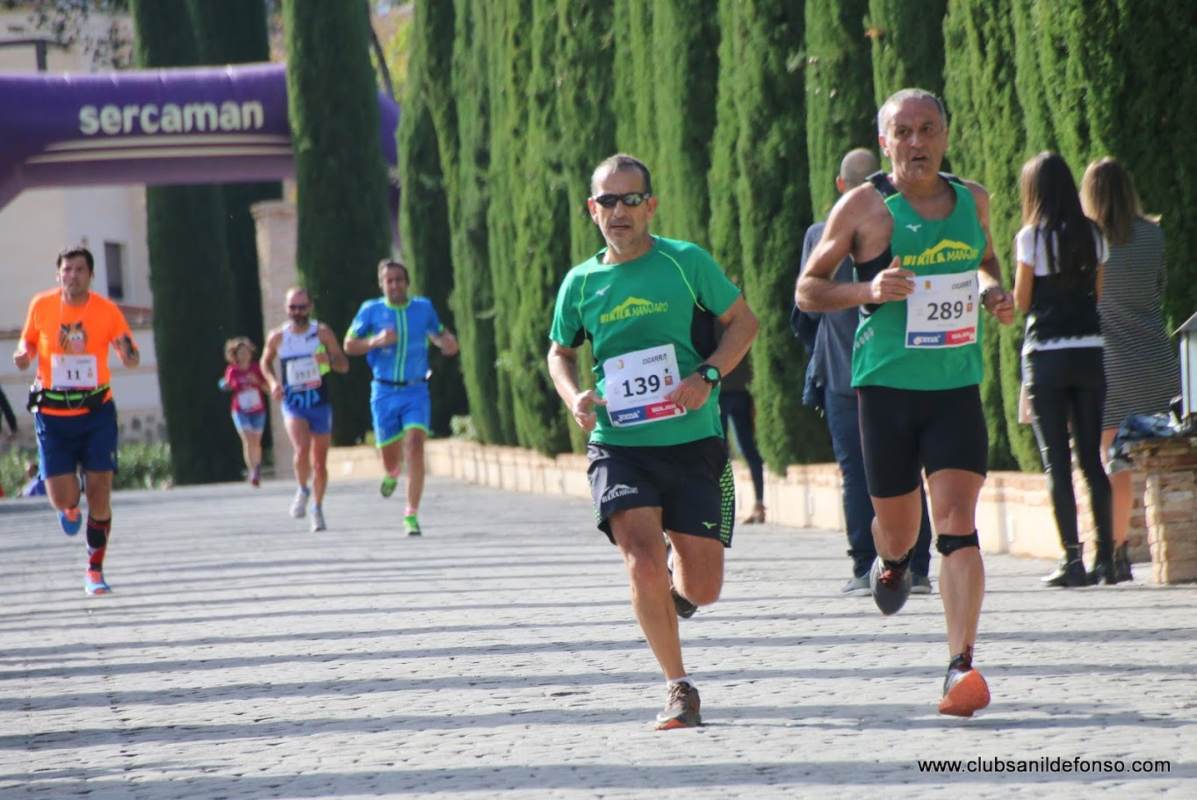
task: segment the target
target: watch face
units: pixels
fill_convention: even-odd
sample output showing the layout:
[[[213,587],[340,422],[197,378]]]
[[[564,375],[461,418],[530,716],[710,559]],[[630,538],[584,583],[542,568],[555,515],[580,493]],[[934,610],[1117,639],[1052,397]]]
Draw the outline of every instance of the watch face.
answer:
[[[708,366],[703,369],[703,377],[709,382],[713,383],[719,381],[720,377],[718,369],[713,366]]]

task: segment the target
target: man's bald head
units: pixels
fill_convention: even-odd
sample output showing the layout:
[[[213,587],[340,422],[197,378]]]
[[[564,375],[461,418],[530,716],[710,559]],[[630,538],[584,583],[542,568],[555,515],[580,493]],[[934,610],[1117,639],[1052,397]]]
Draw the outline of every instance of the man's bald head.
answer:
[[[845,155],[840,164],[839,177],[844,181],[844,191],[854,188],[864,182],[867,177],[880,169],[879,159],[872,151],[866,148],[858,148],[852,150]]]

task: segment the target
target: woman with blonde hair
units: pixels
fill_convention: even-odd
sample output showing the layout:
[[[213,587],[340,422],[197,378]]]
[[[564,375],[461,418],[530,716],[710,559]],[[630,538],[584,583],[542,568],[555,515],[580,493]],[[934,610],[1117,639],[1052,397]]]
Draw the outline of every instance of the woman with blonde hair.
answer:
[[[241,441],[249,481],[256,488],[260,483],[260,470],[262,451],[261,442],[266,420],[266,409],[263,392],[267,386],[265,378],[255,357],[257,349],[247,337],[238,337],[227,340],[224,351],[228,365],[219,383],[220,388],[231,393],[231,416]]]
[[[1097,307],[1107,246],[1097,226],[1084,215],[1070,168],[1059,154],[1044,152],[1027,161],[1021,173],[1022,227],[1016,237],[1015,305],[1027,315],[1021,365],[1034,415],[1032,422],[1048,481],[1054,514],[1064,554],[1056,570],[1042,579],[1050,587],[1077,587],[1100,581],[1114,583],[1110,485],[1100,457],[1101,420],[1105,390],[1102,331]],[[1078,534],[1076,501],[1072,482],[1070,428],[1075,442],[1078,461],[1087,483],[1098,536],[1098,546],[1092,576],[1085,571]]]
[[[1081,183],[1081,198],[1085,213],[1099,225],[1110,245],[1099,308],[1105,341],[1104,364],[1108,386],[1102,422],[1102,452],[1108,463],[1110,445],[1119,427],[1129,414],[1167,413],[1172,397],[1179,392],[1180,373],[1177,355],[1165,332],[1162,306],[1166,280],[1164,236],[1160,226],[1143,214],[1132,176],[1116,159],[1105,157],[1088,165]],[[1123,471],[1111,474],[1116,579],[1124,582],[1132,579],[1127,543],[1131,505],[1131,472]]]

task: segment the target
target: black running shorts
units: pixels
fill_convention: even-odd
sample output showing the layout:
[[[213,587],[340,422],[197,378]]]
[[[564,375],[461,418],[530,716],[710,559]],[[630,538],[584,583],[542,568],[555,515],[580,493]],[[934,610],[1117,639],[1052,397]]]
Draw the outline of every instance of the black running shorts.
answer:
[[[599,527],[614,544],[609,521],[610,516],[618,511],[641,507],[659,507],[662,511],[663,527],[667,530],[720,540],[726,547],[730,547],[734,521],[734,483],[725,440],[717,436],[670,446],[635,447],[592,443],[588,445],[588,474]]]
[[[875,386],[857,387],[859,419],[866,478],[870,496],[882,498],[895,497],[910,493],[920,486],[920,466],[929,475],[941,469],[959,469],[986,475],[988,459],[988,439],[978,385],[948,390],[924,391]]]

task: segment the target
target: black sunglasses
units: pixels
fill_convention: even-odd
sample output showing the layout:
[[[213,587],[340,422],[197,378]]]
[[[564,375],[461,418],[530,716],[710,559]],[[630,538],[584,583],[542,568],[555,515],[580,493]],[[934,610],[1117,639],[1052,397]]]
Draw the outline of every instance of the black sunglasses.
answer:
[[[611,208],[615,207],[617,203],[621,202],[627,207],[635,207],[640,205],[652,196],[649,192],[630,192],[623,194],[603,194],[593,198],[596,203],[605,208]]]
[[[309,308],[309,304],[296,304],[294,305],[289,305],[288,309],[292,311],[303,311]]]

